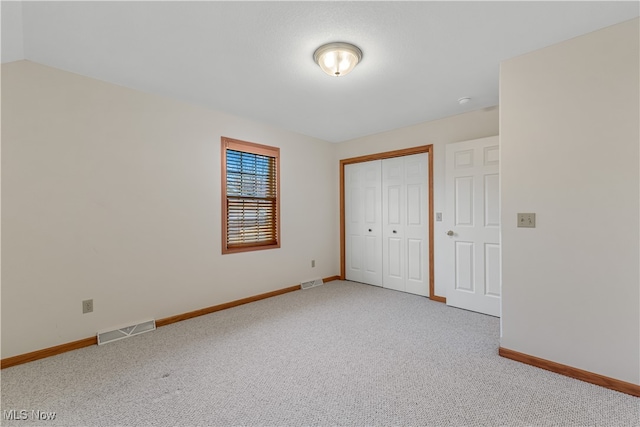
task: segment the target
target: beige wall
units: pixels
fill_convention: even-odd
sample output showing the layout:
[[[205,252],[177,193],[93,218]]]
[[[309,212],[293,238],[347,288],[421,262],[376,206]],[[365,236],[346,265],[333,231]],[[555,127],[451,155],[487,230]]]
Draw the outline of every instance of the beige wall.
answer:
[[[639,266],[640,250],[639,83],[639,23],[637,19],[589,34],[504,62],[501,67],[500,106],[502,229],[503,255],[502,347],[640,385],[640,283]],[[537,229],[517,229],[516,212],[536,212]]]
[[[336,173],[338,173],[338,162],[342,159],[424,145],[433,144],[434,170],[434,212],[442,212],[445,216],[445,152],[447,143],[463,141],[498,135],[498,108],[488,108],[399,129],[352,140],[338,144],[336,151]],[[447,242],[445,233],[444,222],[434,222],[434,270],[435,294],[441,296],[446,296],[446,284],[451,275],[446,269],[449,265],[446,261],[445,250]]]
[[[338,210],[336,192],[339,177],[333,172],[335,145],[246,120],[154,96],[25,61],[2,64],[2,358],[89,337],[99,331],[151,318],[157,319],[297,284],[304,280],[339,274],[339,265],[335,254],[338,244]],[[280,249],[221,256],[220,165],[220,136],[224,136],[281,147],[282,245]],[[94,298],[94,314],[81,315],[81,300]]]

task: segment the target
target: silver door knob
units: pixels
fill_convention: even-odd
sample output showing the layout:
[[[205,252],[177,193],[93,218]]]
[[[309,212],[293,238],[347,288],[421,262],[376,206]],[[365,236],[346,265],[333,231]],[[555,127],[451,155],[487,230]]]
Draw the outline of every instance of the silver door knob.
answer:
[[[449,236],[453,236],[454,234],[455,233],[451,230],[450,230],[445,233]]]

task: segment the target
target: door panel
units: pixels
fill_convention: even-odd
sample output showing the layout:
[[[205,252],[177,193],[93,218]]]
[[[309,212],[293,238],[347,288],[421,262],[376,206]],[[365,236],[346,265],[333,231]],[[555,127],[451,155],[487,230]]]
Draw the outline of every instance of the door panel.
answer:
[[[388,276],[395,279],[403,279],[402,270],[402,260],[403,256],[402,251],[402,243],[401,239],[397,238],[388,238]],[[394,283],[384,283],[385,287],[391,287],[386,285],[389,285]],[[402,288],[402,286],[398,286],[398,288]]]
[[[422,186],[419,184],[411,184],[407,186],[407,225],[412,226],[418,226],[422,225],[425,220],[425,213],[422,208],[422,192],[421,194]]]
[[[361,245],[362,236],[352,235],[349,240],[350,240],[350,247],[351,261],[350,270],[352,271],[352,275],[355,274],[361,274],[362,266],[362,243]]]
[[[499,166],[499,147],[497,144],[489,146],[483,148],[484,156],[484,166]]]
[[[429,209],[429,194],[428,153],[404,157],[405,168],[406,220],[404,231],[406,254],[406,271],[405,291],[424,296],[429,295]]]
[[[471,242],[456,241],[455,244],[455,289],[460,291],[473,292],[474,290],[474,275],[475,277],[473,257],[474,251],[474,244]]]
[[[407,276],[408,280],[419,281],[423,281],[422,260],[423,256],[422,251],[422,246],[423,242],[422,239],[407,239],[407,252],[408,272]]]
[[[500,246],[497,244],[487,243],[485,246],[485,294],[494,297],[500,297],[501,295],[500,291],[501,285],[500,279],[501,275],[501,261]]]
[[[364,259],[365,263],[364,270],[364,274],[376,274],[380,269],[380,263],[377,259],[377,253],[380,246],[379,238],[375,236],[367,235],[364,237],[365,245],[365,255]]]
[[[404,160],[401,156],[397,158],[384,159],[382,165],[383,209],[383,287],[401,291],[405,291],[404,240],[403,236],[404,232],[403,220],[405,213],[405,201],[402,193]]]
[[[379,160],[360,164],[364,171],[364,194],[363,211],[364,225],[362,229],[362,234],[367,236],[366,243],[367,244],[365,253],[366,259],[364,263],[366,267],[363,271],[361,282],[382,287],[382,265],[380,261],[382,254],[382,217],[381,176],[381,161]]]
[[[347,280],[356,281],[381,286],[382,282],[382,268],[380,260],[382,255],[381,214],[381,162],[376,160],[371,162],[345,165],[345,233],[345,276]]]
[[[362,214],[361,203],[362,179],[363,169],[355,167],[345,167],[345,195],[346,199],[345,208],[345,216],[346,220],[345,229],[345,246],[346,278],[350,280],[358,281],[362,280],[362,246],[360,242],[362,236],[360,224]]]
[[[429,236],[428,219],[428,153],[383,160],[382,168],[383,204],[386,208],[383,212],[383,264],[383,287],[427,296],[429,292],[428,265],[429,256],[428,249]]]
[[[387,197],[386,201],[387,211],[387,218],[386,225],[400,225],[401,209],[401,201],[400,186],[387,186]]]
[[[472,148],[471,150],[459,150],[455,151],[454,156],[454,161],[455,161],[454,165],[455,169],[468,168],[473,166],[473,156],[474,152]]]
[[[486,227],[499,227],[500,223],[499,217],[500,213],[499,206],[499,174],[488,174],[484,176],[484,193],[485,220],[484,222]]]
[[[365,222],[368,224],[375,224],[378,216],[376,210],[380,200],[380,195],[376,193],[376,188],[370,184],[365,190],[364,215]]]
[[[499,180],[499,152],[498,137],[490,137],[477,140],[448,144],[446,148],[445,170],[446,180],[446,207],[445,222],[448,232],[448,251],[452,260],[449,267],[450,275],[447,284],[447,304],[462,308],[496,316],[500,316],[501,272]]]
[[[455,226],[473,226],[473,177],[467,176],[455,178],[454,200],[455,208]]]

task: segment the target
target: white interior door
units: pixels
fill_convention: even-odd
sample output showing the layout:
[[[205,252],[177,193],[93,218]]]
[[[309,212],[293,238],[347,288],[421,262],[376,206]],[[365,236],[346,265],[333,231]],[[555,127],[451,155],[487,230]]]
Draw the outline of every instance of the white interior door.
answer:
[[[382,282],[384,287],[425,296],[429,296],[429,271],[428,180],[428,153],[406,156],[382,160],[382,228],[383,242],[382,246],[383,276]]]
[[[381,197],[381,160],[345,165],[345,274],[346,279],[378,286],[382,286],[382,244],[381,221],[382,206]]]
[[[447,304],[453,306],[500,317],[501,278],[499,178],[499,141],[497,136],[475,140],[448,144],[446,148],[446,211],[445,222],[447,226],[448,241],[447,248],[451,275],[447,285]]]

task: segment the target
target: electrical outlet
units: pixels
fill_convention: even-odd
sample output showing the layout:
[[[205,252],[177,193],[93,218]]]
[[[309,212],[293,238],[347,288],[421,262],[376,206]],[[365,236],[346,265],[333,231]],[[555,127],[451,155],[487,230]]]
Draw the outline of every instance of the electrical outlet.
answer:
[[[315,266],[315,260],[312,260],[311,263],[311,267],[314,268]]]
[[[517,216],[517,227],[534,228],[536,227],[535,221],[536,219],[536,214],[534,213],[518,213]]]
[[[90,300],[86,300],[82,301],[82,310],[83,314],[85,314],[93,312],[93,299],[88,299]]]

